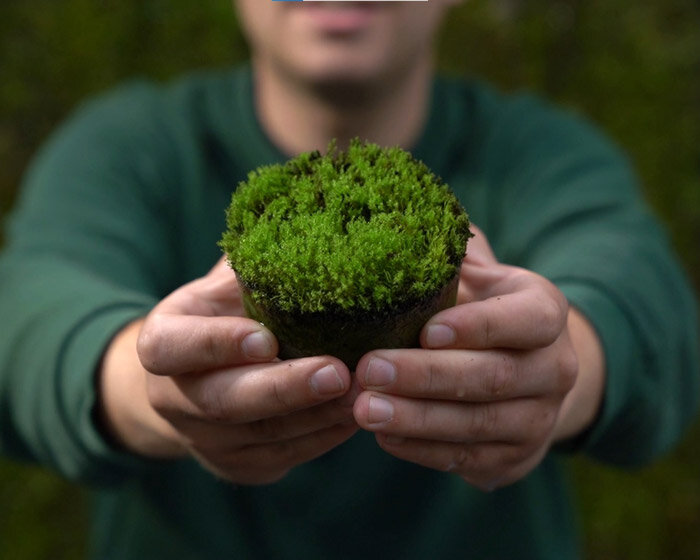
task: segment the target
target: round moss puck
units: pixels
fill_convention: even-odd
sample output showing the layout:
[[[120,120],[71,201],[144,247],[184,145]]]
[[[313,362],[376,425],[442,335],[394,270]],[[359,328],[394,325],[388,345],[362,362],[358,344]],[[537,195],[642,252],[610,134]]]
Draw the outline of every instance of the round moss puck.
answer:
[[[302,154],[284,163],[262,167],[250,173],[234,192],[226,213],[227,227],[220,244],[241,283],[247,314],[270,328],[280,342],[280,358],[325,354],[337,356],[353,369],[361,355],[374,348],[415,346],[422,325],[436,312],[455,303],[458,273],[470,234],[467,214],[448,186],[419,161],[400,148],[384,148],[354,139],[346,151],[337,150],[332,143],[324,156],[317,151]]]

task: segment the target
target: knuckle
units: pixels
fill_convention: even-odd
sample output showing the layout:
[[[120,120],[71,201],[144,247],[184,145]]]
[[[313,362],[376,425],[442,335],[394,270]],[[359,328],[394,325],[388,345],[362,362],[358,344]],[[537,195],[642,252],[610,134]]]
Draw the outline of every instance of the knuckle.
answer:
[[[494,335],[491,317],[487,313],[484,317],[483,327],[481,331],[483,338],[483,346],[487,348],[492,347],[492,342]]]
[[[457,472],[464,476],[470,476],[476,471],[480,471],[480,466],[483,460],[483,451],[480,445],[461,445],[457,450],[455,455],[451,461],[444,470],[451,472]]]
[[[461,446],[458,450],[455,456],[448,464],[444,466],[443,470],[447,472],[457,472],[463,475],[467,475],[469,473],[472,462],[470,458],[472,454],[467,446]]]
[[[248,424],[248,428],[255,440],[267,442],[277,440],[285,436],[281,418],[277,417],[273,417],[252,422]]]
[[[482,491],[489,492],[517,481],[531,471],[543,457],[543,452],[541,446],[509,445],[494,446],[484,445],[463,446],[457,454],[449,470],[454,471],[467,482]]]
[[[473,407],[473,412],[471,416],[471,422],[467,430],[469,439],[475,441],[480,441],[487,437],[493,431],[493,427],[498,423],[498,407],[488,403],[484,403]]]
[[[154,373],[158,373],[162,367],[164,348],[166,340],[163,334],[164,330],[163,320],[158,314],[153,314],[147,319],[138,336],[136,346],[137,354],[142,365],[147,371]]]
[[[432,360],[430,360],[427,367],[426,376],[419,376],[419,391],[423,394],[433,394],[437,388],[436,383],[440,375],[439,368],[437,364]]]
[[[520,441],[516,444],[499,447],[499,464],[504,468],[514,468],[521,464],[534,454],[542,445],[542,438],[546,435],[537,433],[527,440]]]
[[[171,408],[171,400],[165,383],[159,379],[151,379],[149,375],[146,385],[146,394],[149,403],[154,410],[163,416],[165,416]]]
[[[559,353],[557,362],[559,383],[561,391],[565,393],[572,389],[577,379],[579,366],[578,365],[578,359],[575,351],[570,347]]]
[[[488,446],[464,446],[458,452],[449,470],[456,473],[471,485],[484,492],[490,492],[503,485],[506,479],[507,468],[503,468],[507,462],[500,461],[498,456]]]
[[[552,312],[565,317],[568,310],[568,301],[564,294],[557,286],[548,280],[545,279],[546,284],[545,291],[552,304]]]
[[[467,473],[469,474],[461,474],[462,479],[478,490],[487,493],[494,491],[500,486],[499,482],[500,478],[494,478],[493,473],[477,474]]]
[[[287,468],[298,463],[299,461],[300,450],[294,441],[286,440],[276,444],[276,460],[272,463],[278,468]]]
[[[515,358],[509,354],[503,354],[500,360],[494,360],[493,365],[483,378],[484,390],[489,397],[495,398],[499,398],[508,393],[515,381],[517,374],[517,366]]]
[[[245,467],[245,470],[252,471],[261,470],[268,474],[275,473],[284,473],[300,462],[298,446],[292,441],[288,440],[284,440],[265,445],[250,447],[248,453],[244,453],[239,464]]]
[[[196,400],[198,410],[203,420],[213,423],[220,423],[229,421],[230,411],[232,408],[227,392],[221,392],[216,384],[203,383],[200,386]]]
[[[283,376],[276,376],[269,379],[270,381],[268,391],[268,396],[274,408],[284,411],[290,411],[296,408],[293,403],[290,397],[290,392]]]
[[[550,437],[558,416],[558,408],[548,407],[542,413],[540,426],[541,426],[539,430],[534,431],[529,441],[524,442],[522,449],[524,454],[531,455],[543,446]]]
[[[148,375],[146,383],[146,392],[147,400],[151,408],[162,418],[174,426],[179,425],[192,417],[192,411],[182,407],[173,395],[173,384],[170,378],[152,375]]]
[[[542,301],[540,307],[540,311],[542,319],[542,334],[545,344],[551,344],[558,338],[565,324],[566,313],[562,308],[561,304],[558,300],[559,298],[556,297],[552,298],[547,298]]]
[[[200,345],[200,350],[202,358],[202,362],[208,364],[216,364],[220,363],[220,346],[212,331],[207,329],[202,329],[198,336]]]
[[[211,472],[220,478],[237,484],[248,485],[265,485],[274,483],[279,481],[287,475],[289,467],[279,468],[251,459],[244,450],[242,453],[237,453],[232,456],[222,459],[208,460],[200,455],[198,458],[201,464]]]
[[[568,310],[568,302],[562,292],[553,284],[548,281],[543,287],[537,290],[537,322],[539,326],[538,332],[542,347],[553,343],[560,336],[566,325]]]
[[[415,428],[418,433],[422,433],[430,429],[431,425],[431,414],[432,406],[427,403],[422,403],[417,407],[416,411]]]

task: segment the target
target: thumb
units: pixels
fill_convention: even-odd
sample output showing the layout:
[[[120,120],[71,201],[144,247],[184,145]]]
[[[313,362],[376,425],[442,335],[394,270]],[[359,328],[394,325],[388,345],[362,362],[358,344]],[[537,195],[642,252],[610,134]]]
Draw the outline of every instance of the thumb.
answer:
[[[466,303],[477,299],[481,287],[488,284],[488,280],[484,276],[489,277],[489,272],[494,270],[494,265],[498,265],[497,259],[491,248],[487,238],[483,231],[472,224],[470,228],[474,235],[468,242],[465,255],[461,264],[457,304]]]
[[[227,260],[227,256],[223,254],[219,259],[215,265],[210,269],[206,276],[212,278],[225,278],[231,280],[232,275],[233,271]]]
[[[467,264],[480,265],[485,265],[494,264],[498,262],[497,258],[493,252],[486,236],[482,230],[476,226],[472,224],[469,228],[474,235],[468,242],[464,259]]]

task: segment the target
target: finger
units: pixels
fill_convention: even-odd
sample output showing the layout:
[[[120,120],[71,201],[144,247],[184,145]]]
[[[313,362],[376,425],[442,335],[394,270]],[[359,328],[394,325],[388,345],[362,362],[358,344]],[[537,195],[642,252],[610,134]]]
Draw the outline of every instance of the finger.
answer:
[[[574,355],[569,355],[572,359],[567,363],[559,354],[557,344],[547,348],[529,352],[509,351],[478,351],[403,349],[374,351],[363,357],[356,368],[356,377],[363,388],[406,397],[469,402],[485,402],[498,401],[549,394],[564,394],[569,391],[576,378],[577,368]],[[554,364],[550,370],[545,370],[543,364]]]
[[[473,237],[469,240],[465,257],[465,260],[470,263],[482,265],[496,263],[497,261],[496,257],[492,249],[484,232],[478,227],[471,223],[470,227]]]
[[[497,258],[493,252],[484,233],[477,227],[472,224],[470,228],[474,235],[468,243],[465,255],[461,263],[457,300],[459,304],[484,298],[479,292],[488,286],[494,281],[493,274],[494,269],[498,274],[497,280],[503,277],[503,270],[493,266],[498,264]],[[475,272],[480,274],[482,280],[480,285],[476,282]],[[489,273],[485,278],[484,273]]]
[[[196,287],[198,296],[209,308],[210,313],[204,314],[245,316],[240,287],[235,271],[229,265],[225,257],[222,257]]]
[[[538,464],[544,454],[543,450],[533,450],[500,443],[483,443],[476,445],[446,442],[437,442],[399,438],[393,436],[377,435],[377,441],[381,448],[398,458],[440,471],[456,473],[472,485],[484,491],[490,491],[513,482],[523,477]]]
[[[223,453],[232,452],[242,447],[287,441],[302,437],[341,424],[356,426],[351,406],[344,406],[336,400],[282,416],[270,417],[247,423],[234,425],[218,421],[214,423],[202,422],[200,418],[191,419],[181,426],[181,430],[187,433],[189,438],[203,448],[216,449]]]
[[[212,268],[208,274],[212,276],[229,276],[232,271],[227,259],[226,255],[222,255],[217,262]]]
[[[467,348],[471,349],[512,348],[526,349],[546,346],[554,342],[565,327],[568,307],[566,299],[554,286],[537,276],[523,271],[519,278],[512,278],[501,283],[502,293],[497,292],[486,299],[462,304],[442,311],[430,319],[422,329],[420,337],[421,345],[426,348]]]
[[[256,321],[240,317],[208,317],[185,315],[172,315],[160,313],[151,313],[146,320],[139,335],[137,343],[137,351],[142,364],[149,372],[160,375],[176,375],[204,371],[254,362],[266,362],[272,360],[278,353],[278,343],[273,334]]]
[[[210,423],[241,424],[284,415],[332,400],[344,394],[350,386],[350,375],[346,366],[338,359],[327,357],[318,357],[282,362],[249,365],[202,374],[193,374],[174,377],[163,377],[151,376],[148,386],[149,399],[153,407],[172,423],[196,420]]]
[[[245,316],[240,290],[235,272],[228,265],[223,257],[205,276],[196,279],[180,287],[157,305],[155,309],[160,313],[166,313],[211,316]]]
[[[556,410],[543,407],[541,402],[529,399],[521,399],[495,403],[483,403],[469,404],[446,401],[432,401],[421,399],[409,399],[373,392],[365,392],[359,396],[355,404],[354,411],[357,422],[364,429],[391,435],[435,441],[471,443],[488,442],[520,443],[540,439],[550,432],[556,417]]]
[[[326,453],[351,437],[358,429],[356,425],[344,425],[340,424],[299,438],[277,443],[248,447],[239,449],[224,457],[217,456],[210,458],[193,448],[193,454],[201,460],[209,469],[223,477],[240,484],[266,484],[279,480],[293,467],[310,461]]]

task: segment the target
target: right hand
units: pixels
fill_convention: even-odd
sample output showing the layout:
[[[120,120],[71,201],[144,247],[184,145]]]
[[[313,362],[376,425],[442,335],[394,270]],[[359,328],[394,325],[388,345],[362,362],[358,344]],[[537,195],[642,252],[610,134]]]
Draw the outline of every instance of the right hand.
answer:
[[[352,408],[357,389],[352,383],[348,368],[339,360],[328,355],[287,361],[276,360],[277,342],[272,333],[257,322],[245,317],[235,275],[222,259],[207,275],[180,288],[160,302],[145,319],[129,325],[114,340],[105,356],[101,373],[102,419],[114,437],[129,450],[149,457],[174,457],[189,453],[216,475],[239,484],[264,484],[279,480],[293,467],[316,458],[348,439],[358,428],[353,419]]]

